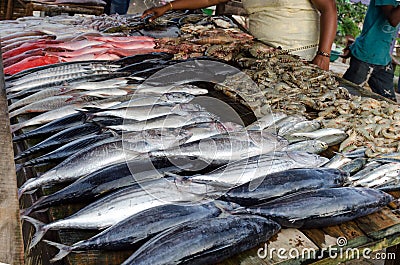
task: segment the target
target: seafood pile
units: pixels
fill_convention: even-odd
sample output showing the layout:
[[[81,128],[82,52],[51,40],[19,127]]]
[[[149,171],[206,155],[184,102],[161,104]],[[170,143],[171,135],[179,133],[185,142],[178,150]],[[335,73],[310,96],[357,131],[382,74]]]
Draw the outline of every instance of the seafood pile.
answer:
[[[385,191],[398,189],[400,165],[396,154],[378,154],[395,151],[397,108],[390,103],[357,97],[340,87],[333,74],[321,70],[286,53],[258,43],[237,28],[226,18],[172,13],[157,20],[155,24],[179,26],[179,38],[157,38],[146,36],[118,36],[97,32],[123,29],[129,33],[146,31],[145,22],[136,17],[66,17],[60,24],[97,28],[95,32],[85,29],[63,35],[51,30],[25,29],[18,34],[8,32],[2,39],[6,77],[6,88],[13,140],[17,148],[15,158],[17,172],[34,172],[32,176],[19,186],[18,198],[34,193],[38,198],[32,205],[23,205],[22,219],[32,224],[36,230],[28,249],[44,242],[60,250],[52,261],[61,260],[72,252],[95,250],[132,250],[132,255],[122,264],[208,264],[218,262],[267,241],[282,228],[318,228],[342,223],[380,210],[395,199]],[[238,101],[256,116],[258,120],[242,122],[225,113],[219,113],[201,99],[219,91]],[[98,234],[67,245],[45,239],[48,230],[97,230]],[[72,214],[44,223],[35,217],[50,207],[70,205],[84,203],[84,207]],[[329,147],[339,145],[342,153],[329,160],[320,154]],[[22,28],[23,19],[15,23],[16,28]],[[383,150],[381,137],[390,150]],[[49,29],[56,20],[48,18]],[[368,123],[364,130],[359,129],[362,122]],[[239,66],[241,71],[221,61]],[[124,25],[117,25],[122,18]]]

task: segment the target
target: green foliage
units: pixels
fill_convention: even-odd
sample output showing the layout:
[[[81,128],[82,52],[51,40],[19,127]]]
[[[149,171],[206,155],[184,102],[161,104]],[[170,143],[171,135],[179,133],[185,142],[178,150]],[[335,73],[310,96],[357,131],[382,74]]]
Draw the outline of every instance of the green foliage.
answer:
[[[343,42],[346,35],[350,35],[356,38],[360,34],[362,25],[368,6],[361,3],[353,3],[348,0],[337,0],[336,2],[338,13],[338,30],[337,34],[340,39],[342,39],[338,42]]]

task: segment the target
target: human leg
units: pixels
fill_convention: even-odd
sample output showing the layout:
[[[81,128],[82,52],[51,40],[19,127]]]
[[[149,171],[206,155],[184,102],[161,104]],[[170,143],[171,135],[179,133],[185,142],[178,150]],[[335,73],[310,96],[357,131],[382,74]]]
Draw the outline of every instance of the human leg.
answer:
[[[368,83],[372,90],[376,93],[393,100],[396,101],[396,97],[395,96],[393,80],[394,76],[394,73],[392,64],[391,63],[386,66],[375,66],[370,78],[369,79]]]
[[[350,65],[349,67],[343,76],[343,78],[358,85],[362,86],[367,82],[369,77],[372,72],[373,68],[367,63],[361,61],[354,57],[351,57],[350,61]]]

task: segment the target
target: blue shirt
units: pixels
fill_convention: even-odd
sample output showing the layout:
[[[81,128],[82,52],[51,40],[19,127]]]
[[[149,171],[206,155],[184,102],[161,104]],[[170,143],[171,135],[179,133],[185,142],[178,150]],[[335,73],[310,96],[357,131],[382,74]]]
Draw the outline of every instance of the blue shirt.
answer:
[[[391,26],[381,9],[381,6],[389,5],[397,7],[398,3],[396,0],[371,0],[366,14],[361,34],[356,39],[354,43],[350,47],[353,56],[360,60],[371,64],[380,65],[386,65],[391,62],[390,51],[390,47],[393,40],[396,36],[398,31],[399,25],[395,27]]]

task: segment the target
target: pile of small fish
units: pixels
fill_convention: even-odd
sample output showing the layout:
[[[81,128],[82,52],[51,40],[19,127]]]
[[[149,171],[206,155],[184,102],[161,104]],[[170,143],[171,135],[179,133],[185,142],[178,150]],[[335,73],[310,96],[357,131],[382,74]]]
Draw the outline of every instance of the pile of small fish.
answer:
[[[388,153],[379,155],[372,158],[369,158],[366,153],[370,149],[366,148],[358,148],[358,149],[348,152],[339,153],[332,157],[328,163],[324,165],[325,167],[342,169],[350,174],[350,175],[345,185],[357,187],[358,186],[379,189],[386,191],[395,191],[400,189],[400,166],[399,153]]]

